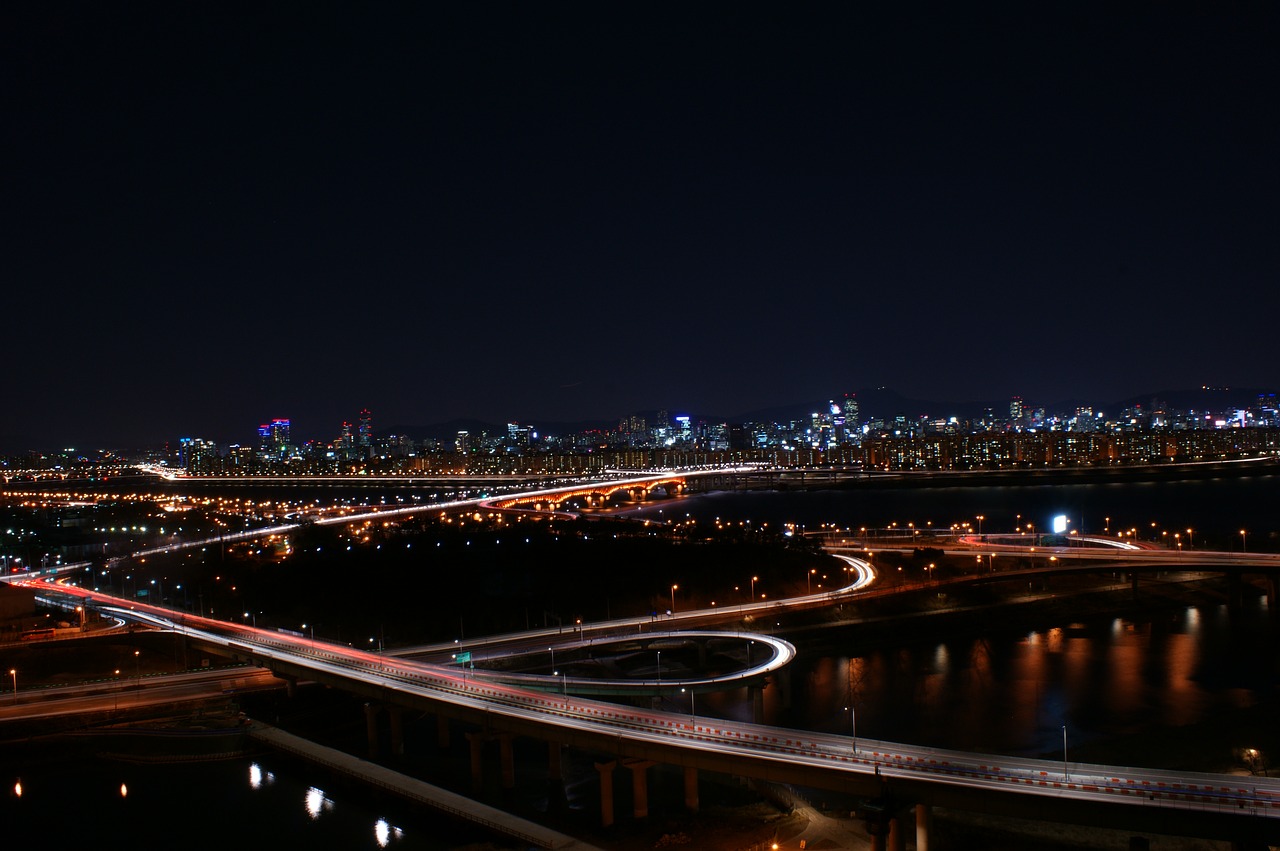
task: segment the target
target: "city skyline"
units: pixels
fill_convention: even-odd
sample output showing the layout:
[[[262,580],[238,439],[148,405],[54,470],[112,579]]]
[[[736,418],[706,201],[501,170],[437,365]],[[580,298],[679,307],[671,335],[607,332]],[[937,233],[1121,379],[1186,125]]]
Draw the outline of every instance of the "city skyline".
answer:
[[[160,451],[175,453],[180,466],[188,466],[182,459],[195,446],[202,453],[250,452],[264,460],[287,461],[290,457],[327,452],[331,459],[401,458],[429,451],[578,452],[611,446],[723,449],[746,447],[817,448],[860,442],[864,437],[878,438],[1008,431],[1126,432],[1278,427],[1280,420],[1277,393],[1269,388],[1204,387],[1144,394],[1102,405],[1078,398],[1047,403],[1033,396],[963,402],[910,399],[886,387],[859,390],[726,417],[703,413],[694,408],[664,408],[570,423],[503,418],[493,423],[470,417],[422,424],[382,423],[368,407],[337,423],[298,423],[290,417],[269,417],[253,428],[243,424],[231,437],[198,429],[188,434],[111,446],[69,446],[37,441],[22,447],[0,445],[0,457],[37,453],[59,456],[71,453],[84,458],[102,452],[153,457]]]
[[[315,425],[316,436],[367,406],[384,424],[423,425],[463,418],[572,423],[679,405],[727,418],[857,388],[886,386],[922,400],[1115,400],[1202,384],[1268,388],[1273,377],[1279,176],[1274,8],[1186,9],[889,9],[501,7],[289,10],[272,5],[241,16],[224,8],[106,9],[20,9],[2,39],[15,82],[4,203],[9,241],[3,448],[131,446],[202,434],[228,441],[273,415]]]

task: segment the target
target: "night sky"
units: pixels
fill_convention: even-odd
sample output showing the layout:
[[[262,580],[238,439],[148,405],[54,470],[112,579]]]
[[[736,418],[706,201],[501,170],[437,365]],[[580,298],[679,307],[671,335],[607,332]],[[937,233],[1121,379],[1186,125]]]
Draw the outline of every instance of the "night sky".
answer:
[[[186,436],[252,443],[258,422],[290,416],[296,436],[328,439],[367,406],[378,428],[474,417],[495,422],[606,420],[653,408],[719,417],[881,385],[923,399],[1113,400],[1180,387],[1276,385],[1280,312],[1280,14],[1274,4],[867,4],[617,3],[181,4],[30,4],[2,12],[4,356],[0,452],[47,446],[142,446]]]

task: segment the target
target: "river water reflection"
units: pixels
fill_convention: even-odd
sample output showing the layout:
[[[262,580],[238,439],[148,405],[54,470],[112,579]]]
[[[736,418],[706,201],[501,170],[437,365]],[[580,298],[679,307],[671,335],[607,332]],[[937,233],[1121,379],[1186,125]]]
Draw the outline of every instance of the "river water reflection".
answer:
[[[806,653],[804,635],[791,636],[803,651],[792,667],[790,706],[774,691],[766,706],[772,723],[847,734],[854,729],[848,707],[853,700],[859,736],[1026,756],[1060,751],[1064,724],[1070,743],[1083,743],[1205,721],[1280,698],[1275,652],[1276,628],[1263,598],[1249,594],[1240,610],[1230,611],[1211,596],[1202,604],[1121,618],[1067,619],[1018,633],[1003,627],[998,616],[978,635],[921,637],[911,625],[904,626],[899,640],[868,647],[855,627],[829,632]],[[1063,512],[1090,531],[1138,528],[1140,537],[1168,541],[1167,531],[1195,529],[1195,546],[1241,547],[1240,528],[1248,528],[1256,548],[1275,549],[1280,476],[1176,482],[921,489],[881,488],[783,493],[759,492],[719,493],[644,507],[636,515],[801,524],[812,530],[827,524],[856,529],[890,524],[946,527],[984,514],[986,532],[1010,531],[1019,520],[1045,524],[1052,514]],[[724,710],[742,718],[747,708],[725,704]]]
[[[1178,728],[1277,698],[1278,678],[1272,651],[1274,630],[1263,598],[1253,597],[1239,610],[1229,613],[1225,605],[1195,606],[1134,620],[1120,618],[1050,627],[1016,635],[995,627],[989,635],[922,641],[905,634],[901,643],[846,654],[801,652],[791,671],[791,706],[776,694],[769,708],[775,722],[782,725],[849,734],[854,726],[847,708],[853,702],[860,736],[937,746],[1018,755],[1036,755],[1060,749],[1064,724],[1074,744],[1164,728]],[[834,643],[857,647],[856,627]]]
[[[430,811],[394,797],[380,798],[365,788],[341,783],[324,770],[273,754],[194,764],[137,765],[102,759],[53,760],[45,749],[36,760],[5,760],[7,791],[0,799],[0,810],[6,824],[23,826],[18,835],[45,843],[75,847],[118,847],[206,849],[390,849],[394,851],[436,851],[479,840],[484,834],[477,828],[452,822]],[[495,848],[512,847],[495,838]]]

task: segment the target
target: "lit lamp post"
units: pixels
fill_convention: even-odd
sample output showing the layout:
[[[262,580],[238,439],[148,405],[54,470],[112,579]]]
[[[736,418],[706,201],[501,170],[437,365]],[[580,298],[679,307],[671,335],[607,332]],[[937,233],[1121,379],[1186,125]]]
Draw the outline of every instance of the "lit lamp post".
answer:
[[[1190,527],[1186,531],[1189,539],[1188,543],[1189,549],[1194,549],[1194,544],[1193,531]]]
[[[661,681],[661,675],[662,671],[661,666],[661,652],[659,649],[657,652],[657,683],[660,691]]]
[[[1065,725],[1062,726],[1063,738],[1064,780],[1069,781],[1068,765],[1067,760],[1067,730]]]
[[[120,669],[114,669],[114,676],[116,680],[117,686],[114,693],[115,695],[115,709],[118,710],[119,698],[119,691],[118,684],[120,673]]]
[[[977,515],[976,518],[978,522],[978,532],[980,539],[982,535],[982,523],[985,518],[985,515]]]
[[[679,586],[677,584],[673,584],[670,589],[671,599],[671,612],[674,617],[676,610],[674,595]]]
[[[810,569],[806,575],[807,585],[807,592],[810,596],[812,593],[812,576],[816,573],[816,569]]]
[[[1245,529],[1240,530],[1240,534],[1242,538],[1242,553],[1247,553],[1247,533]]]
[[[13,701],[16,705],[17,701],[17,692],[16,669],[11,669],[9,672],[13,679]]]
[[[754,586],[759,577],[753,575],[751,578],[751,601],[754,602],[755,600],[754,590]]]

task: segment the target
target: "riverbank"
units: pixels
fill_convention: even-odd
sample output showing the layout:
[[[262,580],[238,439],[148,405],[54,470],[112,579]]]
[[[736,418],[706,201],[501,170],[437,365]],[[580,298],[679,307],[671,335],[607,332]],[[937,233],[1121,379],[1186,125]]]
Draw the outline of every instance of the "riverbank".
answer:
[[[831,482],[823,480],[820,470],[812,478],[822,487],[844,488],[869,487],[980,487],[993,486],[1193,481],[1236,477],[1280,475],[1280,457],[1266,457],[1228,461],[1098,466],[987,469],[960,471],[897,472],[869,473],[863,477]],[[781,489],[787,489],[788,483],[784,481]]]

